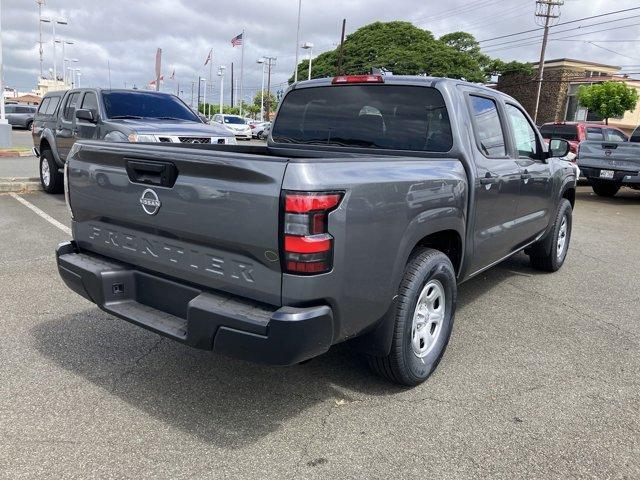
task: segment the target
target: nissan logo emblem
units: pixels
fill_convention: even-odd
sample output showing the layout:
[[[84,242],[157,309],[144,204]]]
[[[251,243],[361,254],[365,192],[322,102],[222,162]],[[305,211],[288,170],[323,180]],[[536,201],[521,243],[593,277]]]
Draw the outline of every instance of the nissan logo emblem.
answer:
[[[142,194],[139,201],[145,213],[149,215],[155,215],[160,210],[161,204],[157,194],[151,189],[146,189]]]
[[[610,150],[605,150],[605,156],[607,156],[608,157],[612,155],[612,151]]]

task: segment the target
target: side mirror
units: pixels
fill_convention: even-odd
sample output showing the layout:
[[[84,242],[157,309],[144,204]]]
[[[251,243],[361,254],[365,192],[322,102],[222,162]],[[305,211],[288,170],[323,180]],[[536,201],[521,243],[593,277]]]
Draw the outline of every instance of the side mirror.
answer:
[[[569,142],[563,139],[551,139],[549,143],[549,157],[564,157],[569,154],[570,150],[570,146]]]
[[[97,121],[97,115],[95,115],[93,110],[87,109],[77,109],[75,115],[77,119],[84,120],[89,122],[94,123]]]

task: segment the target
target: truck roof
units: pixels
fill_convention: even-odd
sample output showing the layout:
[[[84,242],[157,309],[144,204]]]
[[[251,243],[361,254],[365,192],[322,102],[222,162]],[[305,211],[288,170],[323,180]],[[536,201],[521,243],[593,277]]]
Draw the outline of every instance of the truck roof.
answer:
[[[446,83],[452,85],[463,85],[477,89],[483,90],[494,95],[514,100],[512,97],[504,93],[481,84],[470,82],[463,80],[444,77],[437,77],[410,75],[383,75],[383,84],[396,85],[424,86],[433,87],[437,84]],[[325,77],[316,79],[300,81],[291,85],[288,89],[306,88],[331,85],[335,77]]]

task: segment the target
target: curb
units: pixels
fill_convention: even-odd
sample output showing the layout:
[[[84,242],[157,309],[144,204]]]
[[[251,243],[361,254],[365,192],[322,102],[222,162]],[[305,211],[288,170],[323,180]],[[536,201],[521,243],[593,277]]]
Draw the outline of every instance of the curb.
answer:
[[[29,150],[0,150],[0,157],[28,157],[33,156],[33,153],[31,149],[27,149]]]
[[[15,177],[11,177],[9,178],[0,178],[0,193],[23,193],[28,192],[41,191],[42,187],[39,178]]]

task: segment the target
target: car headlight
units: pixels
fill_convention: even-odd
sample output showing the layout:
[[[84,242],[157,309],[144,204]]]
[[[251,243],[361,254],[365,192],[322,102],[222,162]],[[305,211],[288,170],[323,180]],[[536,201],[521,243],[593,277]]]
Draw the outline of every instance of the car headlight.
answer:
[[[155,135],[139,134],[133,133],[128,135],[128,140],[131,142],[143,143],[146,142],[155,142],[157,141]]]

